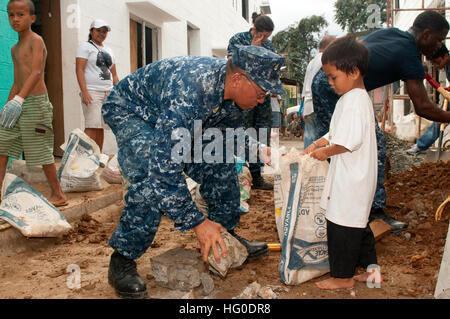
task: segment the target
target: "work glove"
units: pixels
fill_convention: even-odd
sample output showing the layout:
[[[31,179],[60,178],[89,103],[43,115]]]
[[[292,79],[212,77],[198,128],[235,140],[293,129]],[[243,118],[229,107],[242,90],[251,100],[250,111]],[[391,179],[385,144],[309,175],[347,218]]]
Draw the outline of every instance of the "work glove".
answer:
[[[21,114],[22,110],[22,105],[24,101],[24,99],[17,95],[13,98],[13,99],[6,103],[6,104],[3,108],[0,113],[0,124],[3,128],[10,129],[14,127]]]

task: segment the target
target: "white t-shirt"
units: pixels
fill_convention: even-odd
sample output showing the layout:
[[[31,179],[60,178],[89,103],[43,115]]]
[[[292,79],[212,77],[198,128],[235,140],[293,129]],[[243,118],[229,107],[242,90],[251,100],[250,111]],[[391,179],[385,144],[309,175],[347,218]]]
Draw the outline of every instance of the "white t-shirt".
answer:
[[[87,88],[88,90],[99,91],[110,91],[113,86],[113,78],[110,69],[115,63],[115,58],[111,49],[104,46],[102,47],[90,42],[82,42],[77,49],[76,58],[88,59],[85,70],[85,77]]]
[[[330,131],[324,136],[331,144],[344,146],[350,151],[332,157],[330,167],[321,200],[321,207],[326,210],[326,218],[337,225],[356,228],[366,228],[377,185],[377,143],[375,129],[375,119],[372,102],[367,92],[362,89],[353,89],[341,97],[337,104],[331,120]]]
[[[314,112],[313,103],[312,88],[311,90],[313,80],[315,76],[322,67],[322,63],[321,60],[323,53],[319,53],[313,60],[311,60],[307,67],[304,80],[303,87],[302,95],[304,99],[304,108],[303,115],[306,116]]]

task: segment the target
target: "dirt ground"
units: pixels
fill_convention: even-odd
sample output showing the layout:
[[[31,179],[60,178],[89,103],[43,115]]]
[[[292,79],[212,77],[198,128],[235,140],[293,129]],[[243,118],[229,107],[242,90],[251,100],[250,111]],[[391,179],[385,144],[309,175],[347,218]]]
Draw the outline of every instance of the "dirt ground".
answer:
[[[387,212],[399,220],[409,222],[409,229],[400,235],[388,234],[376,243],[376,247],[383,280],[380,288],[369,288],[363,283],[356,283],[355,288],[336,291],[321,291],[313,283],[329,277],[329,274],[297,286],[285,286],[280,280],[278,268],[281,252],[273,252],[258,260],[248,262],[238,269],[231,270],[225,279],[214,279],[215,289],[210,298],[232,298],[237,296],[251,283],[256,281],[263,286],[270,286],[280,299],[378,299],[433,298],[449,224],[450,204],[444,211],[442,221],[434,221],[435,211],[450,193],[450,163],[420,164],[397,174],[387,174]],[[113,251],[106,243],[117,224],[120,214],[104,214],[100,211],[84,218],[75,224],[72,232],[63,238],[55,240],[51,246],[32,252],[0,257],[0,298],[27,299],[43,298],[74,299],[108,299],[117,297],[107,282],[107,274],[110,255]],[[243,215],[236,232],[247,239],[277,243],[278,239],[274,216],[273,191],[252,190],[250,202],[251,213]],[[164,217],[151,248],[137,261],[139,272],[146,282],[150,298],[155,298],[167,289],[157,286],[152,275],[150,258],[172,248],[181,247],[195,250],[196,238],[193,231],[181,233],[174,229],[171,222]],[[73,276],[68,271],[72,264],[80,267],[81,288],[73,288]]]

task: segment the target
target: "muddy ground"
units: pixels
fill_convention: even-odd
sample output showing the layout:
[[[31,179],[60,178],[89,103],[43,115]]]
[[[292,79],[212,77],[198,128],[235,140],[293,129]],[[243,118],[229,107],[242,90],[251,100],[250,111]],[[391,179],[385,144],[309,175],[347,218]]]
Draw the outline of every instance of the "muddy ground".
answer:
[[[255,261],[250,261],[238,269],[231,270],[225,279],[214,279],[215,289],[209,298],[232,298],[237,296],[251,283],[256,281],[263,286],[270,286],[279,299],[364,299],[376,299],[433,298],[449,224],[450,205],[444,210],[442,221],[436,222],[434,216],[437,208],[450,193],[450,163],[421,164],[421,158],[413,160],[418,162],[410,168],[410,158],[405,158],[402,172],[388,172],[386,181],[387,193],[387,212],[396,218],[409,223],[408,231],[400,235],[388,234],[376,243],[376,248],[383,278],[381,288],[370,289],[363,283],[357,283],[354,288],[335,291],[321,291],[313,283],[330,276],[326,275],[298,286],[286,286],[281,283],[278,270],[280,252],[272,252],[267,256]],[[109,259],[112,249],[107,245],[107,241],[117,224],[119,217],[118,210],[111,209],[107,212],[100,212],[87,216],[75,224],[72,232],[63,238],[54,241],[52,245],[32,252],[0,257],[0,298],[29,299],[41,298],[108,299],[117,297],[107,282],[107,274]],[[167,218],[163,218],[159,231],[150,249],[138,261],[138,271],[147,283],[150,298],[175,297],[168,289],[157,286],[153,277],[149,258],[179,246],[195,250],[196,238],[193,232],[178,233]],[[242,216],[237,233],[249,239],[277,243],[278,239],[273,210],[273,191],[252,190],[250,202],[251,212]],[[76,265],[80,268],[81,288],[74,287],[73,276],[67,272],[69,265]],[[393,162],[402,160],[397,157],[403,155],[403,149],[392,147],[397,153],[389,151],[391,167]]]

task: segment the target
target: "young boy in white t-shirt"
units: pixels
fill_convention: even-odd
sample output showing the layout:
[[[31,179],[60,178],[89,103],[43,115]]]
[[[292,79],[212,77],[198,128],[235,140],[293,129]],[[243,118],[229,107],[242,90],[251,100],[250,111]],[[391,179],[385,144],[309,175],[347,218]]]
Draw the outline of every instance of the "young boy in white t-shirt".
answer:
[[[375,279],[377,284],[381,282],[380,274],[369,272],[370,267],[378,271],[374,236],[368,224],[369,215],[377,184],[377,145],[375,131],[375,119],[372,102],[365,88],[363,78],[368,68],[369,50],[353,36],[347,36],[337,40],[327,48],[322,57],[323,68],[329,79],[330,84],[341,97],[337,104],[331,120],[330,129],[327,134],[309,146],[304,153],[316,159],[324,161],[331,157],[331,163],[321,200],[321,207],[326,210],[328,243],[331,278],[315,283],[320,289],[329,289],[350,288],[354,286],[355,280],[364,281]],[[355,272],[358,265],[368,270],[355,278]]]

